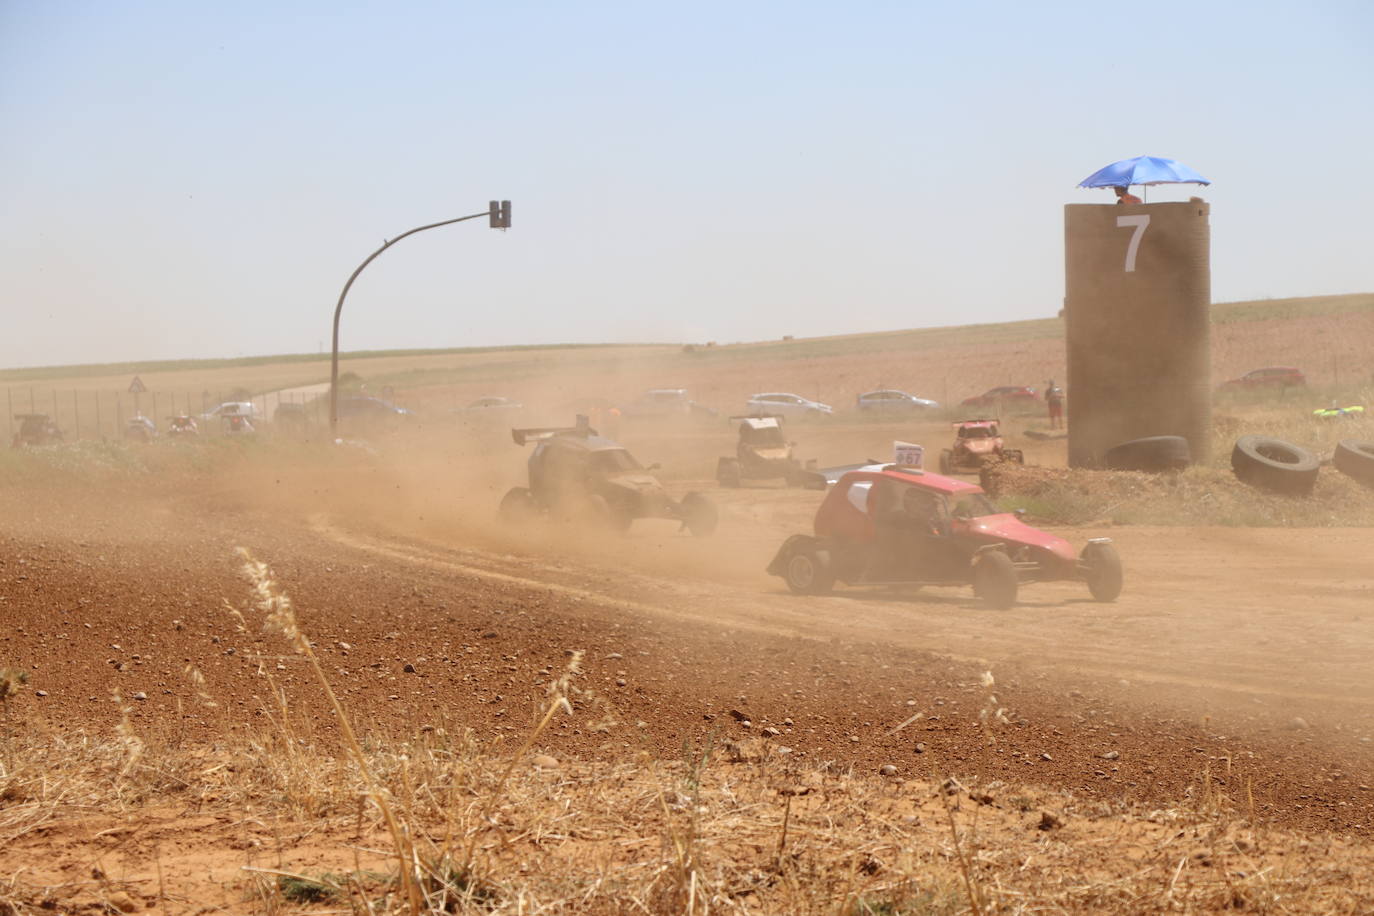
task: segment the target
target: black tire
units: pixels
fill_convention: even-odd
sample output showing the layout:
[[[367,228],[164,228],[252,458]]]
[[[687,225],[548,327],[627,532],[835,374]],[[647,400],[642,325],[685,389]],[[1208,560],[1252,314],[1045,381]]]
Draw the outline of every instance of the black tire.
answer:
[[[723,457],[718,460],[718,464],[716,477],[720,486],[727,488],[737,488],[741,486],[741,473],[739,461],[734,458]]]
[[[829,593],[833,588],[835,577],[828,552],[808,546],[799,549],[788,558],[783,571],[783,577],[790,591],[795,594],[810,595],[821,595]]]
[[[608,528],[612,526],[611,509],[608,501],[601,494],[592,494],[587,496],[582,507],[581,517],[591,526]]]
[[[1007,554],[999,550],[984,553],[976,559],[973,569],[973,585],[975,595],[990,607],[997,609],[1006,609],[1012,607],[1016,601],[1018,586],[1018,578],[1014,563]]]
[[[612,529],[622,533],[628,531],[632,524],[635,516],[630,508],[622,503],[611,502],[609,519]]]
[[[1079,556],[1083,567],[1084,577],[1092,597],[1099,602],[1110,602],[1115,600],[1122,590],[1123,572],[1120,557],[1114,545],[1108,544],[1087,544]]]
[[[600,494],[593,493],[587,497],[583,506],[582,518],[593,527],[622,533],[627,531],[634,518],[621,507],[613,504]]]
[[[499,513],[501,520],[509,524],[524,524],[534,519],[538,513],[538,507],[532,495],[528,489],[523,487],[514,487],[504,495],[499,506]]]
[[[699,537],[709,536],[715,532],[718,524],[718,513],[714,503],[702,494],[695,492],[688,492],[681,501],[682,516],[684,523],[693,535]]]
[[[790,488],[798,488],[814,490],[824,490],[828,488],[828,483],[823,475],[816,471],[803,469],[799,467],[795,467],[789,470],[785,478],[786,485]]]
[[[952,458],[952,451],[949,449],[945,449],[940,452],[939,461],[939,474],[946,476],[950,476],[954,473]]]
[[[1024,455],[1021,449],[1004,449],[1002,454],[1003,460],[1020,465],[1024,465]]]
[[[1367,487],[1374,487],[1374,441],[1343,440],[1338,443],[1334,453],[1332,463],[1339,470]]]
[[[1192,464],[1191,449],[1186,438],[1178,436],[1154,436],[1124,442],[1108,449],[1103,455],[1102,465],[1105,469],[1136,471],[1155,473],[1182,470]]]
[[[1319,460],[1306,450],[1285,441],[1269,437],[1249,435],[1240,437],[1236,442],[1231,457],[1232,468],[1238,479],[1252,486],[1286,495],[1305,496],[1311,493],[1319,472]]]

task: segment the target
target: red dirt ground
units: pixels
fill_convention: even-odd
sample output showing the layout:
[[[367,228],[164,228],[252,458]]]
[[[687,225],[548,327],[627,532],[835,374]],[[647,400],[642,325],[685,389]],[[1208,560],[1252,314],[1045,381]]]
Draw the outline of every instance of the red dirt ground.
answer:
[[[666,759],[679,755],[685,740],[760,733],[767,726],[798,756],[873,770],[889,762],[910,777],[980,776],[1073,790],[1078,796],[1169,802],[1196,792],[1205,775],[1252,788],[1259,814],[1270,824],[1358,835],[1374,833],[1373,530],[1209,529],[1062,530],[1073,541],[1110,533],[1127,563],[1127,590],[1113,605],[1093,604],[1080,584],[1032,585],[1013,611],[985,611],[964,590],[932,589],[912,594],[849,590],[830,597],[796,598],[761,570],[784,535],[806,528],[817,494],[776,489],[713,491],[723,515],[717,538],[694,540],[668,522],[639,521],[624,538],[591,538],[551,526],[514,534],[494,521],[505,463],[477,490],[429,467],[361,461],[352,467],[297,468],[96,493],[84,488],[0,490],[0,662],[28,667],[30,688],[12,704],[14,720],[54,732],[115,727],[120,716],[111,689],[125,697],[136,732],[194,744],[262,722],[267,686],[255,673],[264,659],[322,736],[336,725],[308,676],[278,637],[262,633],[233,549],[243,545],[269,564],[292,597],[337,689],[363,729],[378,736],[411,734],[422,725],[470,726],[486,736],[527,733],[533,706],[574,649],[586,652],[584,681],[623,722],[642,722],[643,746]],[[587,709],[553,731],[544,749],[561,758],[623,757],[627,746],[587,726],[602,711]],[[987,669],[1010,722],[989,745],[979,725]],[[200,669],[218,709],[201,705],[184,669]],[[243,609],[251,627],[242,633],[223,600]],[[891,735],[915,711],[926,717]]]

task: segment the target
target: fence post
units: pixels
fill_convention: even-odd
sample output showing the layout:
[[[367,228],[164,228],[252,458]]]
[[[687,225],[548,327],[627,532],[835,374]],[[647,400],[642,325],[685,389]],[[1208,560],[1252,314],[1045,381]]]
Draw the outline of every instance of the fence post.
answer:
[[[12,389],[7,386],[7,400],[8,404],[7,417],[7,422],[9,433],[9,437],[12,441],[14,436],[13,421],[14,417],[13,408]]]
[[[119,392],[115,392],[116,408],[116,421],[114,433],[114,437],[118,439],[123,428],[122,403]]]
[[[79,393],[73,389],[73,439],[80,439]]]

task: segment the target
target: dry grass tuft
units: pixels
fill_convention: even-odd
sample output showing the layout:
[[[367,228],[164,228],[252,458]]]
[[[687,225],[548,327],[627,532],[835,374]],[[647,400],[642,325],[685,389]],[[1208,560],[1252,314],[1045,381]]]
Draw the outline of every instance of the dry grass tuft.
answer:
[[[64,762],[56,779],[44,780],[34,770],[7,778],[20,787],[0,820],[0,841],[12,850],[83,819],[98,834],[103,820],[153,835],[190,811],[223,812],[240,825],[231,833],[206,828],[198,841],[226,886],[251,895],[251,911],[290,912],[321,904],[372,913],[794,913],[798,914],[1226,912],[1354,913],[1374,905],[1374,854],[1368,846],[1333,837],[1304,837],[1266,831],[1204,774],[1196,800],[1164,811],[1077,801],[1072,795],[991,783],[882,779],[795,765],[776,753],[746,764],[703,755],[692,761],[568,764],[552,772],[510,767],[510,757],[462,737],[431,733],[412,743],[367,753],[367,764],[411,841],[415,859],[404,861],[385,844],[391,833],[376,805],[363,810],[346,793],[318,792],[338,800],[309,818],[281,808],[261,745],[245,744],[197,759],[176,748],[150,749],[128,773],[122,742],[83,737],[60,746]],[[8,855],[10,873],[0,874],[0,902],[26,913],[54,899],[63,910],[108,903],[116,885],[57,882]],[[137,899],[156,893],[151,852],[118,859],[106,852],[105,871],[122,875],[117,889]],[[319,749],[309,749],[322,781],[338,780],[348,768]],[[420,900],[413,903],[401,877],[410,868]],[[49,745],[31,739],[21,759]],[[243,853],[221,844],[234,837]]]

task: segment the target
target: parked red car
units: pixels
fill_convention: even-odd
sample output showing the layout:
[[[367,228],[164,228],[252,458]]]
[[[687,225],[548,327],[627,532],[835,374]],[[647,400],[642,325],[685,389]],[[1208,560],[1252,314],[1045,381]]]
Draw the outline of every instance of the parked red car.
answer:
[[[1226,381],[1219,388],[1224,391],[1239,391],[1261,389],[1286,389],[1292,387],[1305,387],[1307,383],[1302,371],[1294,367],[1267,367],[1251,371],[1240,377]]]
[[[1036,390],[1032,387],[1022,386],[999,386],[991,389],[983,394],[965,399],[961,402],[961,406],[972,407],[989,407],[1033,404],[1039,400]]]

